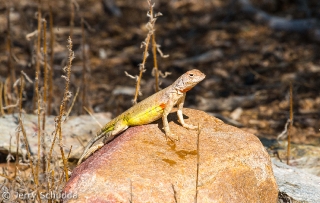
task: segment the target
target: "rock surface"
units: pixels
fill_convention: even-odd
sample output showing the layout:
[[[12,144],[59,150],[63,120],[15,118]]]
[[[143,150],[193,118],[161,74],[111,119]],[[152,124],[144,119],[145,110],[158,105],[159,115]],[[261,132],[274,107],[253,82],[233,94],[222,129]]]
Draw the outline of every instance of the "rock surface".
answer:
[[[70,158],[79,158],[83,150],[82,144],[78,141],[82,139],[90,140],[96,133],[100,128],[96,121],[89,115],[82,115],[80,116],[71,116],[63,123],[62,127],[63,137],[63,142],[67,144],[65,144],[65,153],[68,154],[70,150],[71,144],[73,148],[70,155]],[[16,135],[18,124],[18,114],[12,115],[7,115],[0,117],[0,152],[4,154],[8,154],[11,146],[11,151],[15,152],[16,148]],[[22,118],[25,131],[26,131],[31,152],[34,154],[36,154],[38,146],[37,127],[37,115],[23,114]],[[47,147],[51,146],[53,138],[52,134],[55,129],[55,116],[47,116],[46,121],[45,142],[47,145]],[[94,115],[95,119],[103,125],[109,121],[111,117],[111,113],[96,113]],[[26,152],[23,141],[20,141],[20,150],[23,151],[19,153],[25,154]],[[55,145],[54,151],[56,155],[60,157],[60,150],[58,146],[59,145]],[[20,134],[20,138],[22,139],[22,134]],[[10,144],[11,139],[11,145]]]
[[[315,145],[303,144],[291,143],[290,148],[291,152],[290,153],[290,163],[289,165],[294,167],[300,169],[299,171],[303,171],[320,177],[320,146]],[[264,138],[259,138],[262,143],[266,148],[268,152],[271,157],[277,160],[281,160],[281,162],[286,162],[287,158],[287,141],[285,140],[270,139]]]
[[[194,202],[196,191],[197,155],[197,130],[189,130],[176,123],[177,115],[172,113],[169,117],[171,131],[181,139],[174,144],[165,140],[160,120],[156,123],[142,126],[131,127],[120,136],[101,149],[74,170],[71,177],[63,191],[69,194],[77,194],[78,199],[63,200],[66,202]],[[258,138],[254,135],[228,125],[217,119],[201,111],[185,109],[184,114],[189,117],[186,122],[194,125],[201,124],[199,151],[199,173],[198,202],[243,202],[247,203],[252,202],[268,203],[277,202],[278,190],[273,174],[270,158]]]
[[[303,171],[320,177],[320,147],[318,146],[307,145],[301,144],[291,144],[291,155],[290,166],[293,166],[300,169],[299,171]],[[281,141],[280,140],[279,144],[281,148],[278,151],[279,155],[282,160],[286,160],[287,154],[287,142]]]
[[[276,180],[279,187],[279,191],[287,195],[296,201],[315,203],[320,203],[320,177],[307,173],[297,168],[289,166],[273,158],[273,169]]]

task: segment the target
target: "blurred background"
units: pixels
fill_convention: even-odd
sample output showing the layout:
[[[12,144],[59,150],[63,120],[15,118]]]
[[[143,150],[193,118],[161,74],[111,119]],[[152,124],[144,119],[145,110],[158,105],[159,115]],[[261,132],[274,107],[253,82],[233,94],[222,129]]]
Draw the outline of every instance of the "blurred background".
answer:
[[[320,2],[316,0],[211,0],[154,0],[154,13],[161,12],[162,16],[158,17],[155,26],[156,41],[164,55],[170,55],[164,59],[158,53],[158,69],[164,73],[171,72],[168,76],[160,79],[160,88],[166,87],[189,69],[197,68],[207,75],[206,79],[187,94],[186,107],[200,109],[216,116],[231,124],[253,133],[262,139],[266,139],[264,144],[277,138],[284,130],[290,114],[289,99],[290,84],[292,82],[294,123],[292,129],[292,143],[319,146],[320,142],[319,124],[320,108],[319,81],[320,71],[319,45],[320,41]],[[60,0],[52,1],[42,0],[39,8],[39,1],[25,0],[14,0],[8,1],[0,0],[0,65],[1,101],[4,106],[17,104],[17,97],[13,84],[23,71],[34,81],[37,59],[37,45],[38,11],[41,10],[41,18],[47,22],[46,39],[43,38],[43,26],[41,35],[40,64],[42,71],[44,56],[43,43],[48,45],[47,57],[50,74],[48,80],[52,79],[51,99],[48,104],[48,114],[57,116],[66,81],[61,77],[68,58],[67,39],[71,36],[75,58],[72,63],[71,84],[70,90],[74,96],[78,89],[79,95],[75,102],[71,115],[87,114],[81,107],[85,106],[93,112],[110,112],[115,116],[132,106],[136,81],[125,75],[125,71],[132,75],[138,75],[143,53],[141,46],[148,33],[147,27],[149,6],[147,0]],[[150,48],[145,71],[142,78],[140,101],[155,92],[155,80],[152,72],[154,65]],[[27,82],[24,94],[23,109],[28,113],[34,113],[34,84]],[[18,112],[13,109],[3,109],[0,114]],[[43,79],[43,70],[39,76]],[[307,154],[307,149],[300,155]]]

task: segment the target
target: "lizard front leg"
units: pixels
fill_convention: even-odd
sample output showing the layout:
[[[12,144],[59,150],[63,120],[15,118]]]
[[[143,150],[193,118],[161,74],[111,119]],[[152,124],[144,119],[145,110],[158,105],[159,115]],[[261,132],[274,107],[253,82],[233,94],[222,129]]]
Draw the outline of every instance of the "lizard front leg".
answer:
[[[169,101],[166,105],[164,109],[162,117],[163,125],[164,130],[166,135],[166,138],[168,138],[173,141],[178,139],[175,138],[174,134],[171,133],[168,122],[167,117],[169,113],[170,113],[172,109],[174,104],[173,101],[169,100]]]
[[[183,112],[182,112],[185,99],[186,94],[184,94],[182,98],[178,100],[177,104],[178,108],[177,114],[179,121],[180,122],[182,126],[188,129],[197,129],[197,126],[195,126],[190,124],[186,124],[183,117]]]

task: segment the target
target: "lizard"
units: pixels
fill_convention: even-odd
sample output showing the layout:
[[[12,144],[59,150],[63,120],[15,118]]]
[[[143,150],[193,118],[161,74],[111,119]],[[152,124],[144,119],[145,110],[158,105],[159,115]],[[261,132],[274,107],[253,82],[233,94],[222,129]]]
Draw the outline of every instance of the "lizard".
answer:
[[[98,149],[112,140],[116,136],[131,126],[134,126],[148,124],[161,118],[161,116],[166,137],[171,138],[172,134],[171,134],[167,118],[172,109],[176,104],[178,108],[177,114],[180,124],[187,129],[197,129],[197,126],[186,124],[183,118],[183,107],[187,91],[191,89],[205,78],[205,74],[196,69],[188,71],[179,77],[173,84],[141,101],[130,108],[109,122],[98,132],[96,136],[89,141],[78,162],[78,166],[82,161],[83,159],[88,157]],[[105,138],[102,144],[92,147],[93,144],[103,137]]]

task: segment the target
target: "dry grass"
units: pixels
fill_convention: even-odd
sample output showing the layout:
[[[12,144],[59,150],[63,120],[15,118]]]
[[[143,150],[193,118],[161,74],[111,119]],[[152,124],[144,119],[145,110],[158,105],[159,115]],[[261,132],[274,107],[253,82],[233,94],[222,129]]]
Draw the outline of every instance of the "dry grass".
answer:
[[[0,111],[2,115],[11,113],[16,109],[19,115],[19,126],[16,132],[16,136],[11,139],[16,139],[17,147],[14,151],[15,158],[10,151],[7,165],[0,174],[0,176],[6,178],[1,184],[0,191],[10,195],[6,197],[0,197],[5,201],[12,201],[27,202],[31,200],[35,202],[59,202],[58,198],[44,199],[42,194],[60,194],[63,187],[69,178],[68,158],[71,152],[72,146],[65,146],[63,138],[62,126],[73,106],[77,97],[75,97],[69,109],[69,101],[72,96],[70,91],[72,62],[75,57],[73,50],[72,36],[74,35],[75,13],[76,1],[70,0],[70,30],[67,42],[68,57],[67,64],[63,69],[66,74],[61,76],[65,79],[65,87],[59,109],[59,113],[56,119],[55,130],[52,134],[52,139],[46,132],[46,116],[52,112],[53,93],[54,59],[54,51],[55,35],[53,30],[54,24],[53,20],[52,3],[49,6],[49,38],[47,35],[47,21],[42,17],[44,1],[38,0],[36,16],[37,18],[37,30],[27,35],[28,39],[32,41],[35,46],[34,62],[35,78],[33,82],[26,73],[22,72],[18,80],[15,79],[15,71],[12,59],[10,18],[10,6],[7,7],[7,16],[8,28],[7,37],[8,67],[9,73],[5,85],[0,81]],[[26,80],[29,85],[34,85],[34,93],[33,104],[35,111],[38,116],[37,123],[37,134],[38,140],[37,153],[33,154],[30,150],[30,146],[23,122],[23,103],[25,96]],[[146,38],[142,45],[144,48],[143,60],[140,66],[140,73],[137,79],[136,93],[134,101],[136,102],[140,91],[140,83],[148,54],[148,48],[152,36],[152,49],[153,53],[156,85],[156,91],[159,91],[159,72],[157,62],[157,51],[159,47],[156,43],[154,32],[155,21],[158,15],[153,13],[153,5],[151,1],[148,1],[149,7],[148,17],[149,21],[147,25],[148,33]],[[87,91],[85,87],[87,82],[88,74],[85,31],[85,20],[81,17],[82,53],[83,67],[82,76],[81,97],[79,109],[88,108]],[[59,146],[62,164],[58,161],[60,158],[52,149],[57,145]],[[22,159],[20,146],[25,146],[27,160]],[[17,196],[17,194],[29,197],[24,200]],[[49,139],[53,142],[48,144],[44,141]],[[68,154],[66,154],[66,147],[70,148]],[[15,160],[13,170],[11,160]],[[4,106],[1,101],[5,102]]]
[[[162,15],[160,12],[155,14],[154,13],[154,4],[151,0],[147,0],[149,6],[149,10],[147,14],[147,15],[149,19],[148,24],[147,22],[146,27],[148,31],[147,35],[145,39],[141,44],[141,48],[144,48],[143,55],[142,63],[140,64],[139,65],[139,75],[137,76],[133,76],[126,73],[127,76],[136,80],[136,88],[134,97],[133,102],[135,105],[138,101],[138,96],[141,95],[140,87],[143,74],[146,70],[146,62],[149,55],[148,48],[149,48],[150,40],[152,40],[151,44],[152,46],[152,50],[154,65],[152,73],[155,78],[155,90],[157,93],[160,89],[159,88],[159,75],[161,75],[161,72],[159,71],[157,59],[157,50],[163,58],[168,56],[163,55],[159,48],[160,46],[156,44],[155,29],[155,23],[158,17]]]
[[[46,119],[47,112],[51,112],[51,106],[46,103],[51,103],[52,95],[52,81],[53,73],[52,69],[53,63],[53,47],[54,37],[52,29],[53,25],[52,14],[50,16],[50,33],[51,65],[48,65],[47,52],[48,54],[47,43],[47,31],[46,20],[42,18],[41,11],[41,1],[38,1],[38,10],[37,15],[38,27],[36,32],[29,36],[36,45],[35,61],[35,75],[34,86],[35,92],[34,99],[34,103],[38,117],[37,126],[38,145],[36,154],[32,154],[23,122],[23,102],[25,99],[25,80],[29,83],[34,83],[24,72],[21,72],[19,79],[13,82],[15,76],[12,72],[13,68],[11,70],[12,59],[10,36],[10,21],[8,20],[8,31],[7,47],[9,55],[8,58],[8,67],[10,71],[5,84],[0,83],[0,111],[2,115],[11,113],[16,109],[18,113],[18,126],[15,138],[17,147],[14,151],[15,157],[12,157],[12,152],[9,152],[7,166],[3,167],[0,176],[5,178],[1,184],[1,190],[4,195],[1,200],[11,202],[15,201],[22,202],[58,202],[60,198],[54,198],[48,199],[43,197],[44,194],[60,194],[63,187],[69,176],[67,159],[69,155],[65,156],[65,145],[63,139],[61,127],[64,121],[69,100],[72,95],[69,90],[71,74],[72,61],[74,58],[74,54],[72,50],[72,41],[70,37],[68,40],[68,50],[69,54],[68,63],[64,70],[66,74],[64,77],[66,82],[63,97],[60,106],[60,112],[56,120],[56,131],[53,133],[54,137],[51,144],[45,143],[46,140],[50,139],[49,135],[45,133]],[[53,147],[58,144],[59,146],[63,164],[63,168],[60,168],[58,155],[53,153]],[[21,152],[20,146],[23,146],[26,151],[27,160],[20,156]],[[7,18],[11,15],[8,7]],[[19,197],[18,194],[23,195],[26,199]],[[50,150],[46,152],[47,146],[50,146]],[[14,160],[14,165],[9,161]],[[43,72],[39,69],[43,66]],[[5,106],[1,103],[5,100]],[[71,145],[69,152],[70,153],[72,147]],[[40,75],[43,74],[43,79]],[[14,100],[16,104],[13,105]],[[57,138],[59,142],[56,142]]]
[[[16,132],[17,147],[15,151],[15,160],[13,170],[9,159],[6,167],[4,167],[1,176],[6,178],[1,185],[1,189],[4,194],[11,194],[6,197],[3,200],[24,202],[17,194],[28,196],[28,198],[24,200],[28,202],[31,200],[37,202],[57,202],[60,200],[55,198],[51,199],[44,199],[43,194],[60,194],[65,182],[68,181],[69,176],[68,167],[68,158],[70,154],[72,146],[70,148],[69,155],[65,156],[65,146],[62,135],[63,133],[61,127],[65,119],[66,111],[68,102],[72,94],[69,91],[72,61],[74,57],[71,38],[68,39],[69,60],[68,66],[65,67],[66,74],[65,78],[66,82],[63,98],[60,107],[60,113],[56,119],[56,129],[54,132],[54,137],[49,151],[46,151],[47,143],[44,142],[44,136],[49,136],[44,133],[45,127],[45,119],[46,105],[43,104],[45,100],[39,96],[37,100],[38,128],[38,147],[37,154],[32,154],[30,150],[27,134],[24,127],[23,120],[23,109],[22,103],[24,99],[23,94],[25,86],[25,75],[22,73],[17,83],[19,87],[19,97],[18,101],[19,117],[19,126]],[[59,160],[58,155],[53,153],[53,147],[58,144],[59,146],[63,164],[63,168],[60,167],[58,160]],[[27,154],[27,161],[22,159],[20,156],[20,146],[25,146]],[[22,144],[19,143],[21,132],[23,136],[22,135]],[[24,170],[21,169],[23,165]],[[43,122],[41,126],[41,121]]]
[[[288,166],[290,163],[291,141],[292,130],[293,124],[293,86],[291,81],[290,84],[290,99],[289,104],[290,102],[290,106],[289,113],[290,111],[289,123],[290,121],[289,125],[287,139],[288,144],[287,145],[287,162]]]

